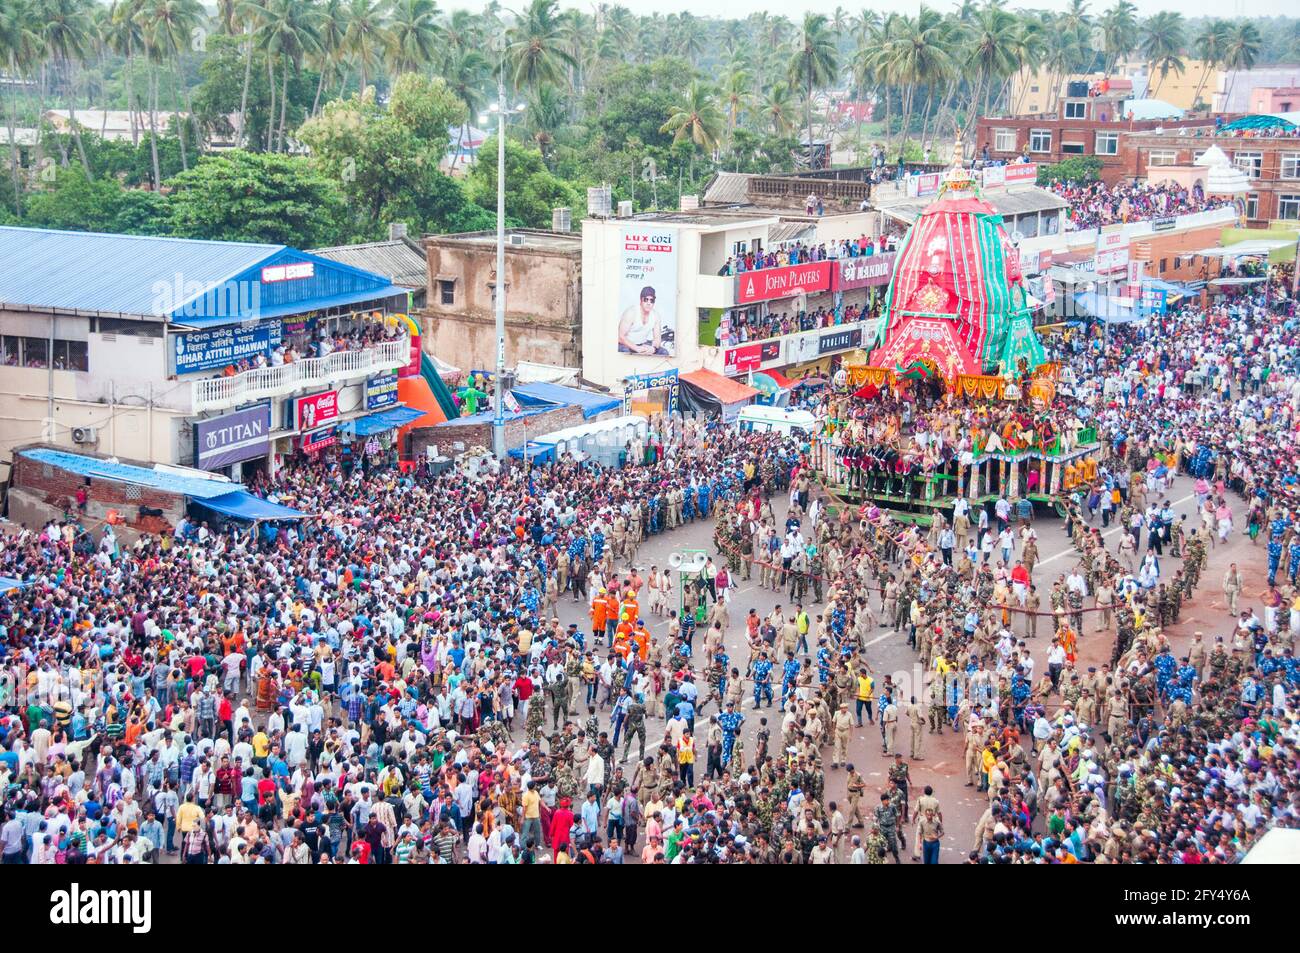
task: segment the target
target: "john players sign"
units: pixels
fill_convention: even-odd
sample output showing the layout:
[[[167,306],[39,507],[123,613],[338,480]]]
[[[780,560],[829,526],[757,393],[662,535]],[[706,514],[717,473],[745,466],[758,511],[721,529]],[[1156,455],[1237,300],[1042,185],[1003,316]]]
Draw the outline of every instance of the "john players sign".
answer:
[[[194,426],[196,468],[211,470],[264,455],[268,452],[271,417],[270,403],[263,403],[255,406],[217,417],[198,421]]]
[[[826,260],[817,262],[746,272],[737,276],[736,295],[736,304],[741,305],[767,300],[790,297],[797,295],[828,291],[831,286],[831,275],[835,262]]]

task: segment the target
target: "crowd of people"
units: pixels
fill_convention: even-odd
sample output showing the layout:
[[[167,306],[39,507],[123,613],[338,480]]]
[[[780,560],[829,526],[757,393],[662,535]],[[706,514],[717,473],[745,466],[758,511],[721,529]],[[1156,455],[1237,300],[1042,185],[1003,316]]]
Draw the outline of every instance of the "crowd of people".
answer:
[[[0,598],[0,852],[5,863],[622,863],[834,863],[937,862],[946,843],[978,863],[1236,862],[1269,824],[1296,824],[1300,602],[1299,360],[1294,313],[1247,298],[1206,313],[1189,306],[1156,323],[1073,339],[1059,354],[1079,385],[1028,412],[954,403],[918,387],[909,398],[824,396],[829,438],[849,427],[864,446],[906,438],[936,459],[1051,426],[1062,435],[1093,426],[1106,452],[1063,498],[1076,561],[1054,576],[1039,557],[1036,524],[1011,492],[986,507],[961,501],[925,529],[827,494],[808,440],[660,417],[610,470],[564,458],[549,467],[490,467],[480,475],[297,464],[253,485],[266,498],[312,512],[314,519],[261,528],[187,521],[171,534],[127,540],[70,512],[64,520],[2,536],[0,573],[21,583]],[[1231,533],[1237,496],[1267,548],[1267,586],[1223,568],[1229,620],[1185,647],[1170,631]],[[964,780],[988,798],[974,831],[954,831],[934,790],[915,791],[908,768],[933,733],[960,734]],[[644,538],[704,519],[713,525],[714,552],[686,578],[637,559]],[[882,625],[915,650],[923,680],[911,685],[873,672],[867,646]],[[877,785],[850,759],[851,736],[865,720],[878,726],[888,767]],[[761,617],[734,601],[741,582],[754,578],[790,601]],[[1176,518],[1168,495],[1178,472],[1195,481],[1196,519]],[[1083,666],[1083,641],[1114,639],[1108,662]],[[589,625],[560,623],[560,600],[579,604]],[[744,626],[744,659],[727,650],[734,622]],[[829,776],[844,780],[844,798],[828,795]]]
[[[1217,208],[1232,202],[1231,198],[1219,196],[1207,197],[1199,183],[1190,190],[1170,182],[1152,183],[1121,182],[1111,186],[1099,180],[1089,183],[1054,181],[1047,188],[1070,203],[1066,211],[1071,228],[1078,230],[1094,229],[1116,223],[1125,223],[1186,214]]]
[[[726,323],[719,323],[715,336],[717,346],[726,347],[796,333],[858,322],[879,315],[880,296],[872,296],[864,304],[850,303],[838,308],[819,307],[809,311],[784,312],[769,311],[761,307],[734,309],[729,313]]]
[[[733,276],[754,271],[837,259],[865,257],[894,250],[897,244],[897,236],[869,236],[862,234],[855,240],[850,239],[812,244],[799,240],[782,244],[774,249],[753,251],[728,258],[718,271],[720,276]]]

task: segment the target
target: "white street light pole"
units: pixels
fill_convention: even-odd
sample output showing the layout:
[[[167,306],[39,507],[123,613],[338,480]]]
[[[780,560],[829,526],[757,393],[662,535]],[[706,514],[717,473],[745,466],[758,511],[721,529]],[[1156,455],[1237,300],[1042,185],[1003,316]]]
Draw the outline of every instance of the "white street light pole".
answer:
[[[505,297],[506,291],[505,268],[505,197],[504,186],[505,164],[505,103],[504,58],[498,73],[498,97],[496,109],[498,115],[496,281],[495,310],[496,362],[494,395],[495,401],[495,415],[493,427],[493,451],[498,460],[504,460],[506,456],[503,398],[504,394],[503,381],[505,370]]]

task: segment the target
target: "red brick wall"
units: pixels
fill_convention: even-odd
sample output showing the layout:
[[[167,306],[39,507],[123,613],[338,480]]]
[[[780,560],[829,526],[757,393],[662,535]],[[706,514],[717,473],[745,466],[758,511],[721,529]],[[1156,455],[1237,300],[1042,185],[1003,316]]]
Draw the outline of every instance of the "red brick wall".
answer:
[[[453,443],[462,442],[465,450],[478,446],[491,450],[493,441],[491,419],[484,422],[459,426],[448,426],[444,424],[412,430],[412,452],[415,457],[424,456],[427,445],[436,444],[440,453],[451,456]],[[506,422],[506,448],[519,446],[540,435],[579,425],[585,421],[580,407],[565,406]]]
[[[149,488],[91,477],[88,487],[87,515],[93,520],[104,520],[109,510],[116,510],[127,526],[145,532],[157,533],[173,525],[185,514],[185,497]],[[11,486],[58,510],[64,510],[75,505],[77,489],[86,484],[82,476],[30,458],[16,451]],[[156,517],[140,517],[141,506],[163,511],[162,525]]]

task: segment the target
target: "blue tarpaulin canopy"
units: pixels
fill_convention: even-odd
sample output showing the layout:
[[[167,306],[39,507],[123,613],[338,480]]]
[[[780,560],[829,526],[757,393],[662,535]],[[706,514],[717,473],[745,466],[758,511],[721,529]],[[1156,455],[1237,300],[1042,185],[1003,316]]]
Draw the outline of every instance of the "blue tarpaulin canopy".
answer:
[[[1127,324],[1139,320],[1140,316],[1134,308],[1116,298],[1089,291],[1075,294],[1075,302],[1078,309],[1104,321],[1108,324]]]
[[[0,576],[0,595],[24,588],[31,583],[14,577]]]
[[[557,405],[562,406],[567,405],[578,406],[582,408],[584,419],[589,419],[601,413],[620,408],[621,400],[606,395],[546,382],[535,382],[517,386],[511,391],[521,406]]]
[[[513,448],[508,451],[508,455],[516,459],[529,461],[541,464],[552,462],[555,456],[556,444],[534,441],[529,441],[524,446]]]
[[[350,427],[356,436],[365,437],[399,427],[411,422],[423,416],[426,412],[405,406],[399,406],[381,411],[358,419],[345,426]]]
[[[239,490],[222,496],[201,500],[201,505],[233,518],[244,520],[286,520],[301,519],[308,515],[294,509],[265,500],[243,490]]]

